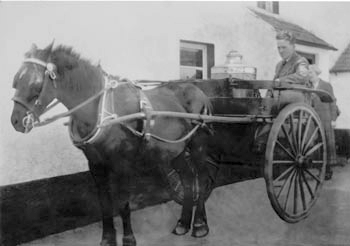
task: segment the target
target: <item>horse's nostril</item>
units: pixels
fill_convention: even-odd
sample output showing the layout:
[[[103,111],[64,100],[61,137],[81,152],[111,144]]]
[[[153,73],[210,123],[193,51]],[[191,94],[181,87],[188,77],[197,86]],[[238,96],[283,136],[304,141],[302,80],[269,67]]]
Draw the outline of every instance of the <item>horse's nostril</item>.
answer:
[[[18,124],[18,120],[17,117],[11,117],[12,125],[14,126]]]

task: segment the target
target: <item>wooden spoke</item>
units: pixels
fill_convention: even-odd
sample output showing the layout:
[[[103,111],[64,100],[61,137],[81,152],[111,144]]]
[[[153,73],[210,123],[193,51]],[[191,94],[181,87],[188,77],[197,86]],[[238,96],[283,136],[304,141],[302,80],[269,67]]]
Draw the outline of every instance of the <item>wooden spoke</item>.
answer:
[[[298,177],[299,177],[299,184],[301,199],[303,207],[303,210],[306,210],[306,205],[305,194],[303,185],[302,176],[302,172],[303,171],[299,170],[300,173]]]
[[[319,183],[321,183],[321,180],[316,176],[309,171],[310,170],[305,169],[305,173],[306,172]]]
[[[292,142],[292,138],[291,140],[289,133],[288,135],[286,128],[285,130],[285,127],[283,123],[281,127],[284,134],[287,139],[290,146],[292,150],[292,151],[294,154],[295,155],[297,154],[296,149],[295,151],[294,146]]]
[[[179,181],[174,189],[176,191],[177,191],[181,184]]]
[[[176,172],[174,168],[172,171],[167,174],[169,176],[171,176]]]
[[[295,160],[295,156],[290,153],[278,140],[276,140],[276,144],[280,146],[285,152],[286,153],[290,156],[292,160]]]
[[[303,136],[301,145],[300,148],[301,146],[301,150],[302,152],[305,144],[305,142],[308,134],[308,130],[309,132],[312,117],[310,114],[306,124]]]
[[[293,114],[290,114],[289,116],[290,120],[291,132],[293,145],[295,150],[296,150],[296,153],[298,153],[297,150],[298,152],[297,144],[296,135],[294,124],[294,119]]]
[[[289,175],[287,179],[286,179],[281,187],[281,188],[277,196],[277,198],[278,200],[281,194],[284,189],[284,188],[286,185],[288,181],[293,175]],[[286,170],[287,171],[289,172],[295,170],[295,168],[294,170],[292,166],[291,168]],[[280,178],[282,176],[281,174]],[[283,175],[285,175],[284,173]]]
[[[301,143],[302,139],[301,141],[302,137],[302,118],[303,112],[304,111],[300,110],[299,117],[298,132],[298,145],[299,149],[298,147],[299,154],[301,151]]]
[[[286,211],[286,209],[289,197],[290,191],[292,186],[293,180],[296,174],[296,171],[295,168],[291,178],[288,189],[286,197],[284,203],[284,211]]]
[[[320,126],[317,126],[309,139],[306,145],[304,147],[303,146],[302,153],[306,152],[304,151],[309,148],[309,146],[311,143],[313,139],[316,135],[316,134],[320,128],[318,127]]]
[[[281,179],[290,172],[294,169],[294,166],[292,166],[290,167],[286,170],[273,181],[276,182],[280,181],[280,179]]]
[[[320,148],[322,145],[323,147],[323,142],[321,142],[315,145],[305,153],[305,156],[309,156],[310,155]]]
[[[298,185],[299,173],[297,168],[296,171],[294,181],[294,200],[293,209],[293,213],[296,214],[298,209]]]
[[[314,193],[313,193],[311,188],[307,180],[303,171],[301,171],[301,177],[303,178],[304,182],[306,185],[312,199],[314,199]]]
[[[290,165],[295,163],[295,161],[289,160],[275,160],[274,159],[273,164],[281,164],[286,165],[290,164]]]

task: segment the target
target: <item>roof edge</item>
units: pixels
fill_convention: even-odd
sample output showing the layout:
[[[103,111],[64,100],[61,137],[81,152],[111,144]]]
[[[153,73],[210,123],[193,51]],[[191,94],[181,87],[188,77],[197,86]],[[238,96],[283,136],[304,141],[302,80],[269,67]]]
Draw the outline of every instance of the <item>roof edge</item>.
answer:
[[[305,40],[300,40],[296,38],[296,43],[302,45],[316,47],[325,49],[330,50],[337,51],[338,49],[331,45],[324,45],[311,42],[303,41]]]
[[[320,44],[313,42],[309,42],[299,39],[296,36],[296,43],[313,47],[316,47],[325,49],[330,50],[336,51],[339,50],[327,42],[317,36],[311,32],[298,25],[293,23],[288,20],[283,19],[280,15],[272,14],[263,12],[263,11],[255,7],[248,7],[248,8],[255,16],[256,17],[262,20],[269,25],[276,31],[278,31],[278,29],[272,24],[262,18],[263,17],[258,16],[258,14],[259,14],[271,17],[279,21],[285,22],[285,23],[296,26],[302,29],[306,32],[311,34],[315,36],[319,39],[325,43],[326,44]]]
[[[350,72],[350,69],[332,69],[328,72],[333,73],[339,73]]]

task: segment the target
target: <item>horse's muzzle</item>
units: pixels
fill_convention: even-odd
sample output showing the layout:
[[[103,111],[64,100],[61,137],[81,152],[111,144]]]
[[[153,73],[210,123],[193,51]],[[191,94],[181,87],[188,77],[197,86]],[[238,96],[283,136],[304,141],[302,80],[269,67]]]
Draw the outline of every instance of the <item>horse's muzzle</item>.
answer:
[[[19,111],[13,111],[12,115],[11,116],[11,122],[15,130],[19,132],[25,133],[25,127],[23,125],[22,119],[21,115]]]

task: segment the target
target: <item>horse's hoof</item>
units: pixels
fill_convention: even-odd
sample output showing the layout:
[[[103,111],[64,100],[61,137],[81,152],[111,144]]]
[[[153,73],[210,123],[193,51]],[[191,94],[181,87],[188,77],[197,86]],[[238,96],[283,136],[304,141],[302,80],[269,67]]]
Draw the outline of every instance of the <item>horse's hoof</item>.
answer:
[[[134,236],[135,235],[127,235],[129,236],[124,236],[122,242],[123,240],[123,246],[136,246],[136,240]]]
[[[100,244],[100,246],[117,246],[117,244],[115,240],[103,239]]]
[[[331,180],[333,175],[333,171],[331,170],[326,170],[325,179],[326,181]]]
[[[205,237],[209,232],[209,228],[206,222],[205,221],[201,221],[201,222],[194,223],[193,226],[192,232],[191,236],[197,238]]]
[[[185,225],[184,223],[179,220],[177,223],[177,224],[173,230],[172,233],[176,235],[185,235],[190,229],[190,227]]]

